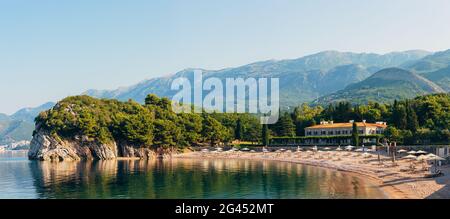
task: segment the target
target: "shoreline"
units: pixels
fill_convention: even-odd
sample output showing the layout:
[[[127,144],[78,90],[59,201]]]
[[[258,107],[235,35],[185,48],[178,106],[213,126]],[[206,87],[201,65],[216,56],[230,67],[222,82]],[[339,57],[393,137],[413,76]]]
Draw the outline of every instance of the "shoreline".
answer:
[[[275,152],[259,153],[245,153],[241,152],[225,153],[212,153],[190,152],[181,154],[174,155],[173,158],[216,159],[238,159],[268,161],[287,162],[318,167],[325,168],[350,174],[354,174],[365,179],[377,186],[385,195],[387,199],[414,199],[437,198],[450,198],[450,190],[448,186],[450,182],[449,172],[450,169],[448,165],[439,168],[444,172],[444,176],[436,178],[424,178],[426,172],[412,173],[404,173],[399,170],[409,164],[408,161],[397,160],[398,166],[386,167],[379,165],[373,165],[374,158],[370,159],[359,157],[351,157],[347,158],[342,157],[342,160],[337,161],[324,159],[305,158],[293,156],[296,153],[279,153]],[[329,152],[332,153],[337,153],[338,156],[347,153],[354,155],[359,153],[351,152]],[[388,157],[382,156],[382,160],[387,161]],[[374,159],[378,164],[378,158]]]

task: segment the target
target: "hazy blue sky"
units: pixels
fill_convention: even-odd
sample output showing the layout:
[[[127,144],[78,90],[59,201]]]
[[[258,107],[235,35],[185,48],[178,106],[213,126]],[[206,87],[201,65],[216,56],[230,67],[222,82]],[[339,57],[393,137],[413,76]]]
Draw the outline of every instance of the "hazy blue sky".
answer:
[[[221,0],[138,1],[86,0],[67,1],[31,0],[0,0],[0,112],[11,113],[22,107],[39,105],[47,101],[55,101],[68,95],[78,94],[90,88],[109,89],[133,84],[142,80],[175,72],[188,67],[201,67],[209,69],[237,66],[259,60],[293,58],[325,50],[383,53],[393,51],[416,49],[423,49],[431,51],[450,49],[450,0],[419,1],[415,0],[311,0],[307,1],[293,0]]]

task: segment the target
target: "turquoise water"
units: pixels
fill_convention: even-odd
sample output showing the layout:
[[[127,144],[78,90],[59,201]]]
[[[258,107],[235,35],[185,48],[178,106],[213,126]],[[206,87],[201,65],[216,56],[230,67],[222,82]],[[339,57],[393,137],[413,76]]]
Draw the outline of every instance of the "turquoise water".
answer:
[[[2,152],[0,156],[0,198],[43,198],[62,198],[66,199],[79,198],[146,198],[150,199],[167,198],[173,199],[180,198],[204,198],[208,199],[247,198],[265,199],[270,198],[290,199],[313,198],[384,198],[383,193],[374,185],[356,176],[326,169],[297,164],[265,161],[227,160],[205,160],[177,159],[170,161],[103,161],[54,163],[34,161],[28,161],[25,152]]]

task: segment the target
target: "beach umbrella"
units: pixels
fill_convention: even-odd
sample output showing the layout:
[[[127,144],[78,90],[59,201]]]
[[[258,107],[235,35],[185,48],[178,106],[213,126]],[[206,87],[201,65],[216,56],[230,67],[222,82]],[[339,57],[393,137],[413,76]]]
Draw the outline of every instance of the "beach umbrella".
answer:
[[[424,155],[419,155],[421,156],[417,157],[417,160],[420,161],[425,161],[429,159],[430,158]]]
[[[413,155],[408,155],[402,158],[403,159],[412,159],[410,160],[414,159],[417,159],[417,157]]]
[[[427,160],[432,161],[434,160],[439,161],[447,160],[443,158],[433,154],[429,155],[431,154],[427,155],[426,154]]]
[[[406,153],[410,154],[416,154],[417,152],[413,150]]]
[[[422,150],[420,150],[415,153],[417,154],[427,154],[427,152]]]
[[[408,151],[404,149],[401,149],[396,152],[401,153],[406,153]]]
[[[443,161],[447,159],[437,156],[436,156],[431,159],[438,161]]]

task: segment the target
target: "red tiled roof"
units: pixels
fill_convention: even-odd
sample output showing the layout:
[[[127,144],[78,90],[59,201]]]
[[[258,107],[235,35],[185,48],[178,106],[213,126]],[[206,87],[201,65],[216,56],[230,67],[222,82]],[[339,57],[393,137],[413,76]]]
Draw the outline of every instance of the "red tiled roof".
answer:
[[[336,123],[330,124],[330,123],[328,124],[323,124],[307,127],[307,129],[311,129],[328,128],[351,128],[353,125],[353,123]],[[359,127],[374,127],[385,128],[388,126],[383,124],[370,123],[356,122],[358,128]]]

